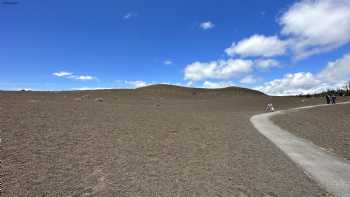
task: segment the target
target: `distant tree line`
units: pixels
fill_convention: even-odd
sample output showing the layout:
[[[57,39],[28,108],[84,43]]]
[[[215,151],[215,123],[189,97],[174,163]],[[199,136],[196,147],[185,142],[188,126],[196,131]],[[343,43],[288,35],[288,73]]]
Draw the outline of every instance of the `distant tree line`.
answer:
[[[312,94],[300,95],[298,96],[307,97],[323,97],[327,95],[345,96],[350,96],[350,81],[347,81],[343,87],[342,88],[332,89],[328,89],[325,91],[318,93]]]

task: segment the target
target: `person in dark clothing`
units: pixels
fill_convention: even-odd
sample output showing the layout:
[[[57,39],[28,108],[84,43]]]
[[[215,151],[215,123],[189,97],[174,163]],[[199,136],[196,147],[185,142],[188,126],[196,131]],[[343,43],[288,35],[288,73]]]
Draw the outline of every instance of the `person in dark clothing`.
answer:
[[[326,97],[326,100],[327,104],[330,104],[330,95],[327,94],[325,97]]]
[[[332,95],[331,100],[332,100],[332,104],[336,104],[336,96],[334,95]]]

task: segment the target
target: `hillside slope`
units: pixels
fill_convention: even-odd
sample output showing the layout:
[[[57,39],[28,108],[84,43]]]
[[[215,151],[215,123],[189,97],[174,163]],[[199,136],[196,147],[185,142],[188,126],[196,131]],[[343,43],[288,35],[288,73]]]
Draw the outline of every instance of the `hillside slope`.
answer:
[[[196,88],[184,87],[172,85],[157,84],[159,85],[153,85],[139,88],[135,89],[135,93],[147,95],[151,95],[172,96],[236,96],[238,95],[243,96],[241,95],[248,96],[257,96],[255,95],[263,96],[267,96],[263,93],[255,90],[245,88],[237,87],[231,87],[214,89]]]

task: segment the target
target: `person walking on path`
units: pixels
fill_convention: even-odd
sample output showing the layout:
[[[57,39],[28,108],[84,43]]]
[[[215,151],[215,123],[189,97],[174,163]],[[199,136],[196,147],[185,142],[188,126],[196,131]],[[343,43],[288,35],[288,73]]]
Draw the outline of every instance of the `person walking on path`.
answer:
[[[267,103],[267,106],[265,110],[265,112],[274,112],[274,108],[272,104],[273,103],[269,103],[268,105]]]
[[[328,94],[324,97],[326,97],[326,100],[327,104],[330,104],[330,95]]]
[[[332,102],[332,104],[336,104],[336,96],[333,94],[331,98]]]

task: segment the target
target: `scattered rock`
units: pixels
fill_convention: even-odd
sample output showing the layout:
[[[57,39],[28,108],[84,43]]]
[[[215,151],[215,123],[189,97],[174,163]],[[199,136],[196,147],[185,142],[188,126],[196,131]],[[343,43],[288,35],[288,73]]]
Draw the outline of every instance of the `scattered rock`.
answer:
[[[326,193],[325,197],[336,197],[334,195],[330,193]]]
[[[319,147],[323,150],[327,152],[334,153],[335,153],[335,150],[333,148],[327,147]]]
[[[90,98],[90,96],[88,95],[84,95],[79,97],[78,97],[73,100],[78,101],[80,101],[85,100]]]
[[[277,195],[272,192],[270,192],[268,193],[263,195],[263,197],[277,197]]]
[[[101,97],[97,98],[94,100],[97,102],[103,102],[105,100]]]
[[[82,99],[89,99],[91,97],[88,95],[84,95],[83,94]]]
[[[245,193],[241,191],[240,190],[239,197],[247,197],[249,196]]]

